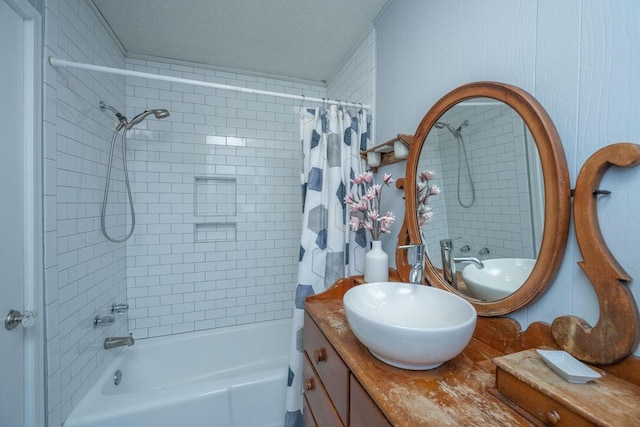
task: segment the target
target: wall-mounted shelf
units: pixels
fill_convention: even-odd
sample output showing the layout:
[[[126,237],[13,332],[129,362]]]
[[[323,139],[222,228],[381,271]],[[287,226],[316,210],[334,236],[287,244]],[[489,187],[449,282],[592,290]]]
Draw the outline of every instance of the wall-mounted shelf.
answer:
[[[403,158],[396,157],[394,150],[394,146],[397,141],[407,147],[407,152],[410,147],[413,140],[413,135],[405,134],[399,134],[394,138],[389,140],[375,145],[361,152],[361,156],[367,161],[367,153],[373,152],[380,153],[381,157],[380,163],[375,166],[369,166],[375,173],[379,167],[399,162],[407,160]]]

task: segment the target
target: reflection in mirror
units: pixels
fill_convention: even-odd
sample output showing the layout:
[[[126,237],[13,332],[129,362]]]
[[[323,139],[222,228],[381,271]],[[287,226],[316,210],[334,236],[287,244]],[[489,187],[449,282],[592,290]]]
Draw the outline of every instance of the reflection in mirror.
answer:
[[[538,297],[551,282],[560,265],[568,236],[570,205],[569,174],[561,142],[551,119],[539,102],[524,90],[510,85],[494,82],[475,82],[458,87],[445,95],[426,113],[416,130],[409,154],[404,185],[406,205],[405,228],[398,234],[398,245],[426,242],[428,249],[424,264],[425,281],[429,284],[467,297],[480,316],[497,316],[520,309]],[[443,189],[433,201],[433,221],[425,227],[419,228],[416,197],[419,172],[425,169],[438,171],[433,183]],[[396,251],[396,265],[403,281],[410,269],[405,251]],[[472,280],[498,289],[467,290]],[[473,269],[484,274],[470,279]],[[515,274],[527,279],[514,280]],[[517,290],[500,289],[508,285]]]
[[[527,126],[517,112],[504,103],[489,98],[472,98],[454,105],[441,116],[428,133],[418,160],[418,171],[429,169],[440,171],[436,181],[442,190],[440,197],[432,200],[433,220],[422,227],[421,231],[431,262],[456,289],[470,297],[485,300],[501,299],[517,289],[526,280],[534,262],[540,248],[544,223],[544,187],[538,151]],[[472,258],[482,260],[509,259],[499,263],[490,262],[479,271],[477,262],[461,261]],[[452,258],[441,251],[441,240],[452,239]],[[486,283],[472,277],[486,277]]]

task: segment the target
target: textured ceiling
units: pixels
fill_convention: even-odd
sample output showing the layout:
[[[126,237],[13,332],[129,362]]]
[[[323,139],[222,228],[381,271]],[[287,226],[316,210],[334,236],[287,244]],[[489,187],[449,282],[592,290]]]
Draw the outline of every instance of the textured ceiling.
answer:
[[[389,0],[134,0],[92,0],[128,53],[134,55],[144,55],[195,62],[221,67],[271,75],[316,81],[325,81],[331,78],[341,64],[373,28],[373,20]]]

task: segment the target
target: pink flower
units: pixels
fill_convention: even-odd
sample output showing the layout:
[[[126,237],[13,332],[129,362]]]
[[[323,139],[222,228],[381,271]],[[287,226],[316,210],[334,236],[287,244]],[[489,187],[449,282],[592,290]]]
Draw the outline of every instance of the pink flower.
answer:
[[[433,179],[435,175],[435,172],[430,170],[426,170],[419,173],[418,175],[420,183],[417,184],[418,200],[418,223],[420,227],[429,222],[433,215],[432,209],[429,205],[430,199],[431,196],[441,194],[441,189],[436,185],[430,185],[429,181]]]
[[[373,224],[371,221],[367,220],[366,220],[361,224],[363,224],[363,228],[368,231],[373,231]]]
[[[433,214],[431,207],[427,206],[420,206],[418,209],[418,219],[419,219],[418,223],[421,228],[424,224],[425,224],[431,221]]]
[[[367,210],[368,208],[368,204],[366,200],[362,199],[358,202],[358,203],[354,205],[352,209],[355,211],[362,212],[368,211]]]
[[[393,223],[395,220],[395,216],[392,212],[388,211],[385,215],[381,217],[382,220],[389,224]]]
[[[425,181],[429,181],[433,179],[435,175],[435,172],[430,170],[426,170],[419,173],[419,179],[424,182]]]
[[[352,231],[356,231],[360,228],[360,224],[361,222],[359,218],[355,216],[353,216],[350,221],[349,223]]]
[[[382,189],[381,185],[377,184],[370,187],[369,188],[367,192],[367,197],[369,197],[369,200],[373,200],[374,198],[378,198],[381,194]]]
[[[374,201],[372,200],[376,199],[376,195],[372,190],[372,188],[369,188],[366,194],[362,196],[362,200],[369,202]]]
[[[382,216],[379,210],[381,204],[382,184],[372,184],[373,178],[373,172],[366,172],[353,177],[351,182],[356,185],[355,191],[345,196],[344,201],[348,208],[352,212],[362,212],[364,217],[358,216],[350,218],[349,225],[352,231],[356,231],[361,228],[370,232],[372,240],[379,240],[380,234],[389,233],[389,225],[395,221],[395,216],[390,212]],[[382,178],[383,184],[389,186],[393,181],[391,174],[384,174]]]

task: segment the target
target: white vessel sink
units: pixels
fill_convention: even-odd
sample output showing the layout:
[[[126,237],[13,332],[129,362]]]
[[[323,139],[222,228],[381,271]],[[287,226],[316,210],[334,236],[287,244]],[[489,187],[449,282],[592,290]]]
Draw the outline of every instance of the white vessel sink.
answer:
[[[473,265],[466,266],[462,271],[462,276],[467,287],[473,294],[476,298],[489,301],[501,300],[519,289],[529,276],[537,260],[533,259],[507,258],[498,259],[483,260],[484,268],[480,269]]]
[[[347,320],[354,334],[369,350],[378,359],[392,366],[413,370],[423,370],[432,369],[457,356],[469,343],[475,328],[477,313],[470,303],[456,295],[433,287],[394,282],[374,282],[357,286],[346,292],[343,299]]]

